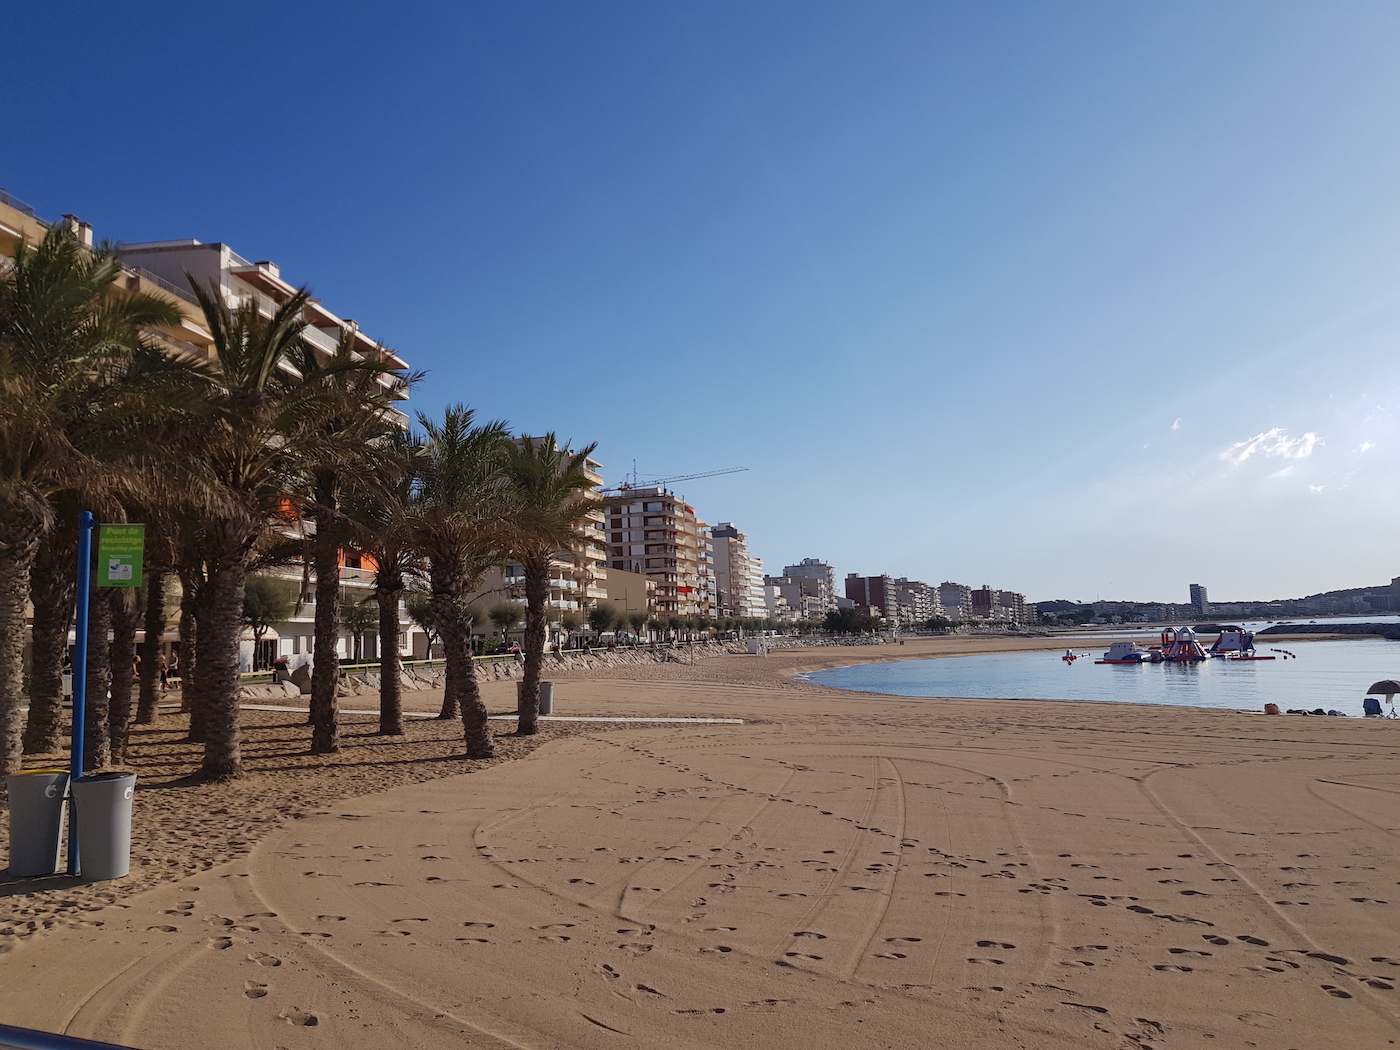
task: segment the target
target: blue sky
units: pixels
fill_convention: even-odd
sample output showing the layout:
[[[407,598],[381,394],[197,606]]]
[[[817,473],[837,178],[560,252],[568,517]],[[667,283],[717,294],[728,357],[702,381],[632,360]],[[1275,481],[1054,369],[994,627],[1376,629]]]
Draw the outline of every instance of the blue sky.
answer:
[[[1188,582],[1207,583],[1215,600],[1272,597],[1381,582],[1400,572],[1394,548],[1400,403],[1400,8],[1391,3],[762,2],[75,4],[58,1],[8,9],[0,184],[50,218],[72,211],[118,241],[195,237],[268,260],[431,374],[412,402],[427,413],[459,400],[525,430],[596,442],[609,477],[689,473],[743,464],[749,472],[678,486],[707,520],[736,522],[771,569],[810,555],[850,570],[1009,587],[1034,599],[1116,597],[1185,601]]]

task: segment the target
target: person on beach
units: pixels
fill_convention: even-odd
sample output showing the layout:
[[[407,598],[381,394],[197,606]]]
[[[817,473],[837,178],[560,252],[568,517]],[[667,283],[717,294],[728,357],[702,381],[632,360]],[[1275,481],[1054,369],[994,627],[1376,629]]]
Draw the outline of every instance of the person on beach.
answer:
[[[162,657],[159,666],[159,671],[160,689],[162,693],[168,691],[169,681],[169,667],[164,657]]]

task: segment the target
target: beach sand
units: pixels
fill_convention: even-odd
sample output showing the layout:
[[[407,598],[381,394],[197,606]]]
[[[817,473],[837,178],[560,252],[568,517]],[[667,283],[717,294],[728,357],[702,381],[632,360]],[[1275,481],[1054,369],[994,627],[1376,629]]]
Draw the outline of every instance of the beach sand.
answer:
[[[295,754],[306,734],[293,715],[259,714],[271,742],[252,775],[230,788],[182,788],[151,765],[139,795],[136,893],[121,884],[0,896],[0,1021],[149,1048],[456,1047],[1025,1047],[1385,1047],[1400,1041],[1399,725],[1358,719],[1277,718],[1201,709],[1053,702],[906,699],[835,691],[791,679],[795,671],[875,659],[1023,647],[1063,649],[1064,641],[962,638],[860,649],[826,649],[629,668],[558,683],[557,714],[742,717],[744,725],[551,724],[547,742],[501,741],[521,755],[459,776],[451,727],[422,722],[398,744],[358,737],[332,773]],[[492,710],[513,708],[513,682],[487,687]],[[409,705],[432,710],[439,694],[414,694]]]

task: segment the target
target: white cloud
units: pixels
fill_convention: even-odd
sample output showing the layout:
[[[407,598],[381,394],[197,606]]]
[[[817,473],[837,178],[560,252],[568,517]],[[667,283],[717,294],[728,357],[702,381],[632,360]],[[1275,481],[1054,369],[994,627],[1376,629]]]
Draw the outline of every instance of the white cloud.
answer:
[[[1172,424],[1170,429],[1174,431],[1181,429],[1182,420],[1179,416]]]
[[[1314,494],[1320,494],[1328,486],[1324,485],[1315,485],[1309,484],[1308,487],[1309,491]]]
[[[1360,453],[1364,453],[1375,447],[1375,443],[1370,441],[1363,441],[1357,450]]]
[[[1256,456],[1289,459],[1301,459],[1309,457],[1317,445],[1323,442],[1314,432],[1308,432],[1296,439],[1289,438],[1286,429],[1275,427],[1244,441],[1235,443],[1220,454],[1220,459],[1234,465],[1239,465]]]

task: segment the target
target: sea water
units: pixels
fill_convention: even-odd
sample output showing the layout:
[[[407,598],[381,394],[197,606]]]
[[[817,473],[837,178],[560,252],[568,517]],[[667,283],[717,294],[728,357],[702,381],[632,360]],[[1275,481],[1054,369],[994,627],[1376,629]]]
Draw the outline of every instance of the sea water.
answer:
[[[1098,665],[1098,650],[1069,664],[1055,651],[966,656],[860,665],[807,673],[801,678],[818,684],[859,691],[918,697],[990,698],[1111,701],[1259,711],[1269,701],[1284,709],[1334,709],[1360,717],[1366,689],[1377,680],[1400,677],[1400,642],[1377,639],[1271,643],[1265,638],[1256,638],[1259,654],[1279,657],[1271,661],[1238,661],[1212,659],[1200,662],[1129,665]],[[1270,650],[1271,645],[1298,655],[1288,660]]]

